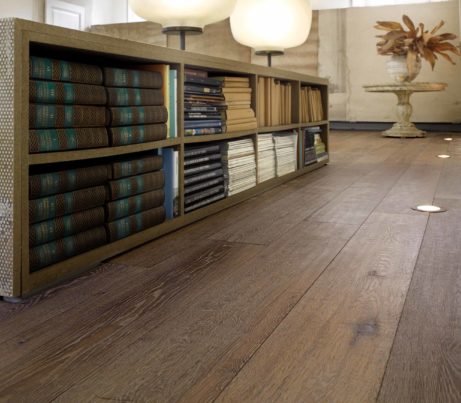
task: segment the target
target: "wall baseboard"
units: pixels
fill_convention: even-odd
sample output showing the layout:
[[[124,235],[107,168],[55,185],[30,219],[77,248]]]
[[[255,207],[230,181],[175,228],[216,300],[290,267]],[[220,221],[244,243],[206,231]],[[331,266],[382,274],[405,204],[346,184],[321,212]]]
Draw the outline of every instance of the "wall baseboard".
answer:
[[[393,123],[385,122],[357,122],[335,121],[331,121],[330,124],[330,130],[368,131],[382,131],[390,129]],[[414,123],[418,129],[430,132],[461,132],[461,123]]]

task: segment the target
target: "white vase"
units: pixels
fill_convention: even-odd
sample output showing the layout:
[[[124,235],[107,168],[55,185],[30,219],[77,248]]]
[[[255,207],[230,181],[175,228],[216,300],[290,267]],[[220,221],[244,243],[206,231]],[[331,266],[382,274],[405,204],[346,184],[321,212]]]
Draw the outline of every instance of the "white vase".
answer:
[[[393,55],[386,63],[386,69],[389,75],[393,78],[395,82],[400,83],[404,83],[413,81],[419,73],[421,69],[421,61],[419,58],[415,60],[412,73],[410,76],[407,65],[407,60],[406,56],[401,56]]]

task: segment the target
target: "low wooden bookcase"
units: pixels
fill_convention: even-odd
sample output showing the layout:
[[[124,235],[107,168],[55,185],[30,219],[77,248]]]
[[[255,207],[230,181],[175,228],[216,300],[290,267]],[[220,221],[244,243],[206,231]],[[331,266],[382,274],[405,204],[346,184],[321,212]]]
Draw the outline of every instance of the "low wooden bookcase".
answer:
[[[0,182],[1,189],[0,198],[0,297],[24,297],[87,270],[102,261],[245,200],[268,189],[325,165],[329,159],[305,166],[302,153],[298,153],[298,168],[295,172],[260,183],[250,189],[186,214],[184,210],[184,151],[187,144],[215,142],[246,137],[253,139],[257,156],[257,134],[284,131],[294,131],[298,133],[298,150],[304,150],[302,130],[310,126],[320,126],[322,139],[328,151],[328,80],[270,68],[160,47],[93,34],[65,29],[18,19],[0,19],[0,151],[1,155]],[[31,168],[40,165],[100,159],[160,149],[171,147],[179,152],[179,212],[178,216],[154,227],[73,257],[35,272],[29,271],[29,176]],[[52,58],[77,60],[82,63],[103,64],[108,61],[128,66],[155,64],[168,64],[177,70],[177,138],[147,143],[83,150],[29,154],[29,57],[37,53]],[[256,130],[212,135],[184,136],[184,72],[186,68],[199,69],[218,74],[231,74],[249,77],[252,90],[252,109],[258,113],[258,102],[262,102],[258,95],[258,83],[264,77],[291,83],[290,103],[292,124],[275,126],[259,126]],[[308,86],[320,90],[324,115],[324,120],[312,122],[301,122],[300,88]]]

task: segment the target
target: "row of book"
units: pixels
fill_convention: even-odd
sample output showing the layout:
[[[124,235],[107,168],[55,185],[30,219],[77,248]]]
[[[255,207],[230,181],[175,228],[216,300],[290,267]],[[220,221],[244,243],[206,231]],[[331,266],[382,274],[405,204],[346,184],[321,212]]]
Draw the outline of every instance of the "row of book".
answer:
[[[30,60],[29,110],[30,152],[34,153],[116,146],[166,139],[168,132],[168,111],[165,105],[165,97],[163,91],[163,75],[155,71],[145,71],[121,68],[105,67],[32,56]]]
[[[300,92],[300,108],[301,110],[300,121],[304,123],[311,122],[318,122],[324,120],[324,115],[321,92],[320,89],[307,86],[302,86]]]
[[[186,136],[196,135],[217,134],[256,129],[257,125],[255,114],[251,106],[251,95],[252,91],[248,77],[226,76],[220,76],[210,77],[206,71],[190,69],[185,69],[185,104],[184,127]]]
[[[77,163],[47,167],[37,167],[29,179],[29,224],[30,270],[35,271],[68,258],[136,233],[163,222],[168,215],[167,211],[173,212],[174,182],[165,182],[164,168],[165,160],[164,156],[148,153],[117,159],[110,163]]]
[[[304,165],[306,166],[318,162],[324,161],[328,159],[328,153],[326,149],[326,146],[322,139],[322,130],[320,126],[315,126],[303,129],[304,141]]]
[[[291,83],[278,80],[274,78],[264,77],[258,77],[257,106],[258,125],[261,127],[272,126],[285,125],[293,123],[292,112],[292,98],[293,92]]]

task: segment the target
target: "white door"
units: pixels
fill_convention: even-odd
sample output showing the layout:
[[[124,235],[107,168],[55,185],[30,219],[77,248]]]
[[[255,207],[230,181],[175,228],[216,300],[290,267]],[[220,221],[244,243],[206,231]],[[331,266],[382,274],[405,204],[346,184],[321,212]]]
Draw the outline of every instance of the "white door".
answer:
[[[46,18],[45,22],[49,24],[72,29],[83,30],[86,28],[85,21],[85,7],[59,0],[46,0]]]

